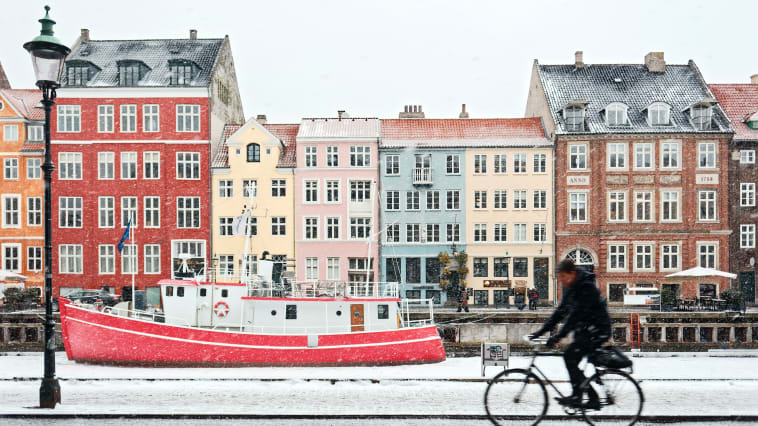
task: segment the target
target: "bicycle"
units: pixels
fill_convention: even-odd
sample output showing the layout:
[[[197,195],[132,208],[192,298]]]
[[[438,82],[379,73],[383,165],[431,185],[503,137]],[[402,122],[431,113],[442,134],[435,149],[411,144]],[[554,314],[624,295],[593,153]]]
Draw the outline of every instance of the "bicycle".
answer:
[[[533,425],[538,424],[546,415],[549,405],[546,383],[561,397],[566,397],[535,363],[538,356],[564,356],[558,352],[539,352],[536,347],[545,343],[548,339],[536,339],[532,341],[525,335],[525,340],[535,346],[529,367],[525,369],[508,369],[498,374],[490,380],[485,395],[485,407],[488,417],[493,424],[500,425],[500,420],[516,420],[527,421]],[[644,402],[644,396],[638,383],[627,372],[593,364],[595,373],[581,384],[582,402],[579,406],[563,406],[565,413],[570,416],[581,414],[587,423],[594,425],[605,420],[623,420],[623,424],[634,425],[639,418]],[[590,386],[598,393],[600,405],[600,410],[587,408],[587,391]]]

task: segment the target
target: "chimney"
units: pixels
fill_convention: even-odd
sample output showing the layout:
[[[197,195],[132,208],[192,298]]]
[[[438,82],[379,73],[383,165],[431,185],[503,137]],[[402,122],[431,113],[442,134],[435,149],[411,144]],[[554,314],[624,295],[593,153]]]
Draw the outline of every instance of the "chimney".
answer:
[[[466,104],[462,104],[462,110],[458,117],[461,119],[467,119],[469,118],[469,114],[466,110]]]
[[[645,57],[645,65],[649,72],[662,73],[666,71],[666,64],[664,58],[664,52],[649,52]]]
[[[190,34],[189,39],[192,40],[196,40],[197,38],[197,30],[195,29],[190,29]]]
[[[421,118],[425,118],[425,115],[422,109],[422,105],[404,105],[404,111],[399,113],[399,118],[402,119]]]
[[[86,42],[90,41],[90,38],[89,29],[84,29],[83,27],[80,31],[80,42]]]
[[[343,116],[345,118],[347,118],[347,113],[346,115],[345,110],[339,110],[337,111],[338,115],[338,119],[341,120],[342,120]]]
[[[259,124],[264,125],[268,124],[267,123],[267,116],[264,114],[258,114],[256,118],[256,120]]]
[[[751,81],[751,84],[758,84],[758,74],[755,74],[750,77]]]
[[[580,69],[584,68],[583,55],[583,51],[576,51],[575,54],[575,69]]]

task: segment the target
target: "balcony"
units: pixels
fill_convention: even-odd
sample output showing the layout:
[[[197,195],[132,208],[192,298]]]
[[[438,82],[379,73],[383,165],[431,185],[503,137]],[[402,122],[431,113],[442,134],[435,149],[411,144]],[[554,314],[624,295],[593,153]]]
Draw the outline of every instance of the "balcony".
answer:
[[[432,169],[428,167],[421,168],[413,168],[413,185],[430,185],[433,183],[432,178]]]

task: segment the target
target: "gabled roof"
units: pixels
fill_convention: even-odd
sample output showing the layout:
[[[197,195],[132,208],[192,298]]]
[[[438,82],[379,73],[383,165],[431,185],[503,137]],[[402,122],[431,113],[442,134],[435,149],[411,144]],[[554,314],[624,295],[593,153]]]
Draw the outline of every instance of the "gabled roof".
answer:
[[[13,105],[11,106],[24,118],[31,120],[44,120],[44,111],[41,107],[42,93],[40,90],[34,89],[0,89],[0,95]]]
[[[228,147],[227,142],[228,138],[240,128],[242,127],[242,124],[226,124],[223,129],[219,143],[219,147],[217,151],[216,155],[213,160],[211,167],[216,168],[223,168],[228,167]]]
[[[489,147],[518,146],[552,146],[551,142],[545,135],[540,118],[518,118],[514,119],[384,119],[381,126],[382,134],[380,147],[387,148],[415,146],[420,147]]]
[[[85,61],[100,69],[88,82],[87,87],[111,87],[119,85],[118,76],[118,61],[141,61],[150,69],[139,82],[137,87],[169,87],[169,60],[189,60],[199,67],[197,74],[187,86],[194,87],[207,87],[210,83],[212,70],[225,39],[161,39],[159,40],[92,40],[80,43],[67,59],[67,62],[74,62]],[[66,87],[66,73],[64,72],[62,84]]]
[[[380,133],[380,124],[379,119],[375,118],[303,118],[300,124],[297,139],[322,139],[326,140],[335,139],[364,139],[369,138],[378,140]]]
[[[11,89],[11,86],[6,74],[3,68],[1,62],[0,65],[0,89]]]
[[[718,107],[714,108],[714,120],[716,124],[712,130],[700,131],[693,127],[685,110],[689,106],[713,96],[708,88],[694,63],[690,61],[689,65],[666,65],[666,72],[649,72],[645,64],[629,64],[587,65],[578,69],[573,65],[543,65],[536,63],[540,78],[556,127],[556,134],[648,133],[731,133],[729,122]],[[571,102],[579,99],[587,101],[586,120],[587,127],[585,131],[567,131],[561,111]],[[625,127],[608,127],[600,111],[612,102],[621,102],[629,106],[628,115],[630,125]],[[671,105],[671,126],[649,126],[644,109],[651,104],[660,101]]]
[[[758,84],[711,84],[710,87],[712,91],[730,119],[733,127],[735,131],[734,140],[747,140],[758,141],[758,130],[750,129],[744,121],[758,111]]]
[[[281,141],[285,148],[281,151],[277,166],[283,168],[296,166],[295,158],[296,152],[296,136],[298,132],[299,124],[266,124],[262,126],[275,137]],[[227,143],[228,139],[244,125],[240,124],[226,124],[223,130],[217,153],[212,163],[212,168],[224,168],[229,167],[228,158],[228,147]]]

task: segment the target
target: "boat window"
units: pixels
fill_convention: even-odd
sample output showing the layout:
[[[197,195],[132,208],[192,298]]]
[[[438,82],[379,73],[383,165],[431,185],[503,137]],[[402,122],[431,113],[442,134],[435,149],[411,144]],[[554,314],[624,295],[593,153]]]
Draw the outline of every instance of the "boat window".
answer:
[[[168,296],[173,296],[173,286],[167,286],[165,291],[165,295]]]
[[[177,296],[180,297],[184,297],[184,287],[177,287]]]
[[[223,289],[221,292],[221,297],[225,297],[224,298],[228,297],[228,289]]]
[[[336,313],[337,316],[341,316],[342,312],[341,310],[337,310]]]
[[[286,305],[286,319],[297,319],[297,305]]]
[[[200,292],[200,297],[206,297],[207,293],[207,289],[203,288],[201,288],[199,294]]]
[[[379,319],[388,319],[389,317],[389,305],[383,304],[379,304],[381,305],[377,305],[378,320]]]
[[[276,316],[276,312],[277,314],[276,310],[272,310],[271,313],[272,316]]]

